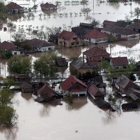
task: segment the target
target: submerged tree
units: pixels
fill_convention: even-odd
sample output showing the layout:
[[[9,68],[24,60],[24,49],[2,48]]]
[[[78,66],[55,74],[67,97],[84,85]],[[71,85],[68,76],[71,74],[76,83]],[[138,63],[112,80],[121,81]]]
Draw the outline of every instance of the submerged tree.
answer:
[[[29,58],[22,58],[19,56],[16,55],[12,57],[8,60],[8,68],[9,72],[20,74],[24,74],[30,71],[31,71],[31,63]]]
[[[137,6],[134,10],[134,17],[135,15],[137,19],[139,19],[140,13],[140,8],[138,7]]]

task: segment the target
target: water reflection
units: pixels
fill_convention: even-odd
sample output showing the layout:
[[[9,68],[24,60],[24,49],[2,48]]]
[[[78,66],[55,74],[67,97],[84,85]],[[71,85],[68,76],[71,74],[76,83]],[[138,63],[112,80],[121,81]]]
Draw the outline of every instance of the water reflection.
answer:
[[[11,128],[1,128],[0,126],[0,133],[3,133],[5,137],[6,140],[16,140],[17,134],[17,133],[19,129],[17,126],[15,126]]]
[[[75,98],[73,99],[73,103],[67,103],[66,105],[66,109],[70,111],[73,110],[79,110],[83,108],[83,106],[87,104],[88,103],[87,98],[88,97],[83,97],[79,98]]]
[[[39,111],[40,116],[43,117],[49,116],[50,112],[50,108],[51,108],[49,104],[42,104],[42,106],[40,110]]]
[[[102,116],[102,120],[104,124],[110,124],[117,123],[117,121],[118,115],[115,113],[111,111],[107,111],[103,113],[106,115]]]
[[[32,98],[32,94],[30,93],[21,93],[21,96],[28,101]]]

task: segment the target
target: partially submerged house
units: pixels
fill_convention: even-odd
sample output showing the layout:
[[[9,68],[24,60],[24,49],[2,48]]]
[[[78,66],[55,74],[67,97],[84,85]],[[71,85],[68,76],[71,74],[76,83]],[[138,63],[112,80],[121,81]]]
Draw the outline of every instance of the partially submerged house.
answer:
[[[103,27],[105,27],[115,25],[115,22],[114,21],[104,20],[103,23]]]
[[[93,72],[93,68],[89,65],[87,65],[89,64],[82,61],[82,60],[78,58],[78,59],[73,60],[70,64],[70,68],[71,74],[76,75],[83,74],[87,72],[91,72],[92,73]]]
[[[40,5],[42,10],[47,11],[57,10],[57,6],[51,3],[46,2],[44,5],[43,3]]]
[[[64,30],[58,35],[58,45],[66,47],[71,47],[80,46],[81,45],[81,41],[79,37],[73,32],[68,31]]]
[[[32,51],[43,52],[50,51],[55,49],[55,46],[43,40],[37,39],[36,38],[29,40],[25,40],[24,43],[26,43],[30,45],[32,49]]]
[[[102,29],[101,32],[106,33],[115,37],[116,37],[116,39],[130,40],[139,39],[139,34],[131,29],[117,26],[113,25],[114,26],[108,26]]]
[[[113,82],[115,87],[120,91],[118,92],[122,95],[125,95],[133,99],[134,100],[138,100],[136,99],[140,98],[140,86],[139,86],[135,83],[130,80],[129,78],[124,75],[123,75],[119,77]]]
[[[65,58],[59,57],[57,59],[56,57],[56,62],[57,66],[62,67],[67,67],[68,63]]]
[[[37,90],[37,92],[38,98],[36,100],[40,102],[49,101],[55,98],[56,96],[55,91],[50,87],[48,83],[45,83],[41,88]]]
[[[95,86],[97,85],[92,84],[88,86],[87,91],[88,93],[93,99],[100,98],[104,99],[105,94],[106,93],[100,90],[100,89]]]
[[[97,47],[92,47],[92,48],[84,52],[83,53],[83,60],[85,58],[87,62],[101,62],[103,60],[109,60],[110,58],[110,54],[105,50],[101,48],[96,46]]]
[[[102,32],[96,29],[94,29],[92,30],[86,34],[84,36],[84,41],[91,43],[96,43],[94,44],[101,43],[108,42],[108,35],[106,33],[102,33]]]
[[[12,43],[7,41],[3,41],[5,42],[0,43],[0,50],[5,51],[9,51],[14,55],[19,55],[24,54],[22,49],[19,48]]]
[[[135,22],[131,24],[126,28],[131,29],[136,32],[140,33],[140,23],[139,22]]]
[[[6,5],[6,12],[7,10],[8,14],[12,14],[23,13],[24,12],[24,8],[16,3],[12,2],[10,2],[10,3]]]
[[[23,83],[22,83],[20,87],[22,92],[25,93],[32,93],[33,90],[32,85],[26,82],[25,82]]]
[[[87,95],[87,87],[82,81],[77,78],[73,76],[69,76],[66,80],[61,83],[60,86],[61,89],[63,94],[65,95],[72,94],[73,95],[77,95],[78,97],[82,95]]]
[[[113,68],[124,68],[128,67],[128,61],[127,57],[113,57],[112,59],[111,57],[110,64]]]

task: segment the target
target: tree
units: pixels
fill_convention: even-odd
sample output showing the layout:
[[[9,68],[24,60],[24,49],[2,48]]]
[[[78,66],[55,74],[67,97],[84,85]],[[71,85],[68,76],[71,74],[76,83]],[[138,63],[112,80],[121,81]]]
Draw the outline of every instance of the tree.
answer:
[[[82,12],[87,14],[87,18],[88,16],[91,11],[91,9],[89,8],[84,8],[83,7]]]
[[[12,99],[10,92],[10,90],[6,88],[4,90],[3,88],[0,92],[0,104],[5,105],[9,105],[7,104],[11,103],[11,99]]]
[[[29,71],[27,72],[31,71],[31,63],[29,58],[22,58],[19,56],[15,55],[9,59],[8,62],[8,68],[9,72],[20,74],[28,73],[26,72]]]
[[[7,19],[7,13],[5,12],[6,10],[6,8],[3,2],[0,2],[0,19],[5,20]]]
[[[95,19],[93,19],[91,23],[92,24],[93,24],[96,29],[97,25],[98,27],[100,23],[98,23],[100,22]]]
[[[102,60],[104,61],[101,61],[99,65],[100,69],[100,70],[104,70],[108,69],[109,65],[109,62],[106,60]]]
[[[44,56],[40,57],[39,59],[35,61],[33,65],[35,72],[36,73],[40,75],[41,76],[45,76],[43,77],[50,76],[54,76],[55,72],[57,72],[57,68],[54,63],[54,61],[55,55],[51,55],[50,57]]]
[[[81,0],[80,4],[81,2],[81,5],[87,5],[88,3],[88,1],[86,0]]]
[[[0,104],[0,125],[9,126],[14,125],[15,122],[17,118],[17,116],[14,109],[12,107],[8,106],[7,106]]]
[[[27,53],[27,52],[32,50],[31,44],[30,46],[28,43],[23,43],[23,45],[22,43],[20,47],[23,48],[25,53]]]
[[[135,15],[137,19],[139,19],[140,13],[140,8],[138,7],[137,6],[134,10],[134,17]]]

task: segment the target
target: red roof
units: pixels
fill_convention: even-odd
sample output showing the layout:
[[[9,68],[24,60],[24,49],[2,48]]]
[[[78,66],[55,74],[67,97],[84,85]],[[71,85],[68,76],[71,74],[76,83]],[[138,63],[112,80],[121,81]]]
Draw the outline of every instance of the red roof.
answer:
[[[107,56],[111,55],[107,52],[105,52],[107,51],[98,47],[92,47],[92,48],[82,53],[85,55],[90,56],[88,57],[99,56]]]
[[[0,49],[9,50],[13,50],[17,48],[14,44],[6,41],[5,41],[1,43],[0,44]]]
[[[44,86],[40,88],[40,89],[36,92],[42,96],[43,95],[47,95],[48,98],[54,96],[55,94],[55,92],[48,84],[47,82],[45,85],[44,83]]]
[[[105,94],[99,90],[94,84],[93,84],[89,86],[88,91],[88,93],[89,91],[91,95],[92,94],[94,96],[101,96]]]
[[[24,8],[19,5],[13,2],[11,2],[5,6],[7,7],[5,8],[10,9],[21,9]]]
[[[86,88],[87,86],[80,80],[73,76],[69,76],[69,78],[68,78],[63,82],[60,84],[61,88],[66,91],[67,90],[71,88],[74,84],[78,83]],[[76,87],[79,88],[81,87]],[[76,89],[76,88],[75,87],[75,89]],[[71,90],[72,92],[72,89]],[[79,92],[79,89],[78,90]]]
[[[111,61],[114,66],[124,66],[128,65],[128,61],[127,57],[114,57],[116,58],[112,58]]]
[[[64,30],[59,34],[58,38],[67,40],[71,40],[73,37],[73,36],[77,35],[73,32],[71,32],[69,31]]]
[[[94,29],[92,30],[88,33],[85,35],[84,36],[84,37],[89,38],[99,39],[102,38],[107,38],[107,34],[105,33],[103,33],[97,30],[98,29]]]

